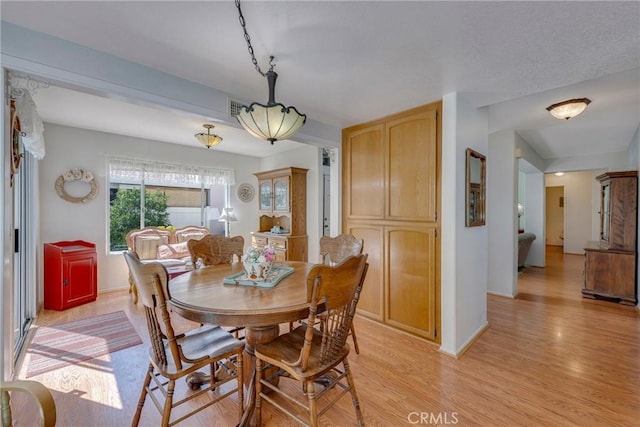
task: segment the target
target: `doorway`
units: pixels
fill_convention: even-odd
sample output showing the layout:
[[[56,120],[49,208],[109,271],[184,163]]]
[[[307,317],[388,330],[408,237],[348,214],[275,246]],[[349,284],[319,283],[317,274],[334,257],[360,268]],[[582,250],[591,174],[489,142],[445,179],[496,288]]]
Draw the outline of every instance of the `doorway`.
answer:
[[[565,190],[564,186],[550,186],[546,188],[546,230],[545,241],[546,245],[564,247],[564,210]]]

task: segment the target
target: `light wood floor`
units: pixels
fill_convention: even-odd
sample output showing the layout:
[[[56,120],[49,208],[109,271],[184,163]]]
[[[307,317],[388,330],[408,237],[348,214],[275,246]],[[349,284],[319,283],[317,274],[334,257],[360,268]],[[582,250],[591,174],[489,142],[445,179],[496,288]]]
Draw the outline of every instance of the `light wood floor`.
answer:
[[[359,318],[355,321],[362,354],[350,356],[366,424],[370,426],[385,426],[455,424],[463,426],[640,426],[640,316],[634,308],[580,298],[583,256],[562,254],[550,246],[547,269],[527,268],[520,275],[520,294],[516,300],[493,296],[488,296],[488,316],[490,327],[458,361],[438,352],[437,346]],[[52,390],[57,404],[59,426],[128,426],[134,412],[147,361],[146,349],[138,345],[83,364],[47,373],[31,378],[42,382]],[[143,340],[146,332],[142,311],[132,303],[126,291],[99,295],[97,302],[61,312],[45,311],[39,319],[40,324],[54,324],[124,309]],[[210,408],[181,424],[187,426],[232,426],[236,424],[236,401],[229,400],[223,404]],[[355,425],[350,398],[344,397],[337,409],[330,410],[321,420],[324,426]],[[266,426],[286,426],[293,425],[267,406],[262,413]],[[148,401],[140,425],[156,426],[160,417]],[[14,411],[17,419],[23,416],[22,425],[29,425],[29,412],[18,402]]]

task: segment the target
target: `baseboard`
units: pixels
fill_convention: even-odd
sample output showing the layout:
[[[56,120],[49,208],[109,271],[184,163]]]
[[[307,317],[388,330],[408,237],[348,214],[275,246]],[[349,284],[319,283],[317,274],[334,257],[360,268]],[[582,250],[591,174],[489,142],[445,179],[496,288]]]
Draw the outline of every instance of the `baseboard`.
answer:
[[[498,292],[492,291],[487,291],[487,294],[495,296],[500,297],[511,299],[515,299],[515,296]]]
[[[460,359],[471,347],[475,342],[491,325],[487,322],[481,327],[457,350],[455,354],[439,349],[439,352],[456,359]]]

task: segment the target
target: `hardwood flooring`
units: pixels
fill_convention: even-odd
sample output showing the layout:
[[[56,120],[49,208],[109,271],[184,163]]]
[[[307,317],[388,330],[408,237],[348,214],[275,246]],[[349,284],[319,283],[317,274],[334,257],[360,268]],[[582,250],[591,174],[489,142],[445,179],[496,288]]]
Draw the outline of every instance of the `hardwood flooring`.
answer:
[[[488,319],[491,326],[458,361],[439,352],[436,345],[360,318],[355,320],[361,354],[349,356],[366,424],[370,426],[437,425],[454,424],[465,426],[640,426],[640,315],[635,308],[581,298],[583,256],[565,255],[550,246],[546,268],[526,268],[519,276],[520,295],[515,299],[488,295]],[[97,359],[30,378],[42,382],[51,389],[57,404],[58,426],[123,426],[131,424],[147,362],[146,344],[116,352]],[[125,291],[100,295],[96,302],[62,312],[44,311],[38,320],[38,324],[56,324],[118,310],[125,311],[143,340],[148,341],[143,313]],[[204,411],[181,424],[185,426],[233,426],[237,423],[235,400],[229,400]],[[345,397],[320,420],[326,426],[354,425],[355,418],[349,397]],[[285,426],[294,425],[268,406],[262,410],[265,426]],[[31,425],[32,412],[24,407],[20,399],[14,399],[14,416],[23,425]],[[140,425],[159,426],[159,415],[148,401]]]

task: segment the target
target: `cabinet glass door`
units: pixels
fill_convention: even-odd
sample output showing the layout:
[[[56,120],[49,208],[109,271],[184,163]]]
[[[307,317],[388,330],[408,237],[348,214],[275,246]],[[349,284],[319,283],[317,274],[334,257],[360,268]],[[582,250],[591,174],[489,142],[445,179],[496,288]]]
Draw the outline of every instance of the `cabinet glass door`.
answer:
[[[272,211],[272,198],[271,181],[262,181],[259,186],[259,209],[262,211]]]
[[[274,209],[276,211],[289,212],[289,183],[288,178],[284,179],[280,179],[274,180],[274,194],[275,198]]]

